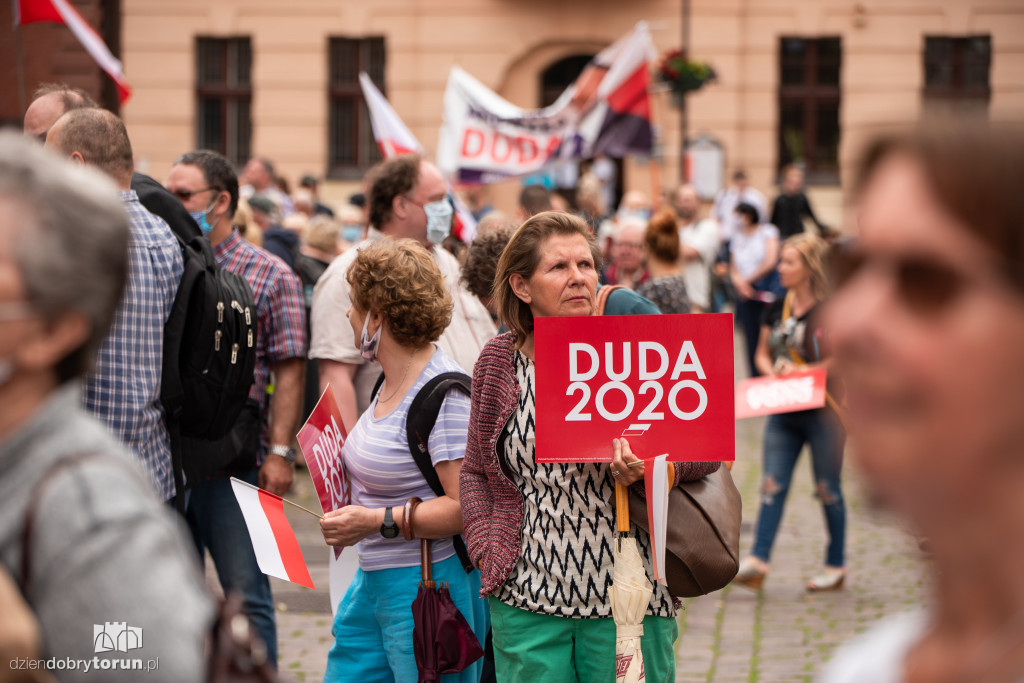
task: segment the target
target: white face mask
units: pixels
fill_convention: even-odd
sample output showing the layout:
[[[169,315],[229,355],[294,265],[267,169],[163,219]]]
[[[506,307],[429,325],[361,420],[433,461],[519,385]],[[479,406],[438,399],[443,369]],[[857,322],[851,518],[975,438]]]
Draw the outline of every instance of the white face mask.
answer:
[[[360,348],[362,357],[369,362],[374,362],[377,358],[377,354],[381,336],[382,324],[380,325],[372,338],[367,338],[369,316],[369,312],[367,312],[362,330]]]
[[[427,227],[427,238],[433,244],[441,244],[450,233],[453,213],[452,205],[445,199],[442,200],[425,204],[423,208],[428,220]]]

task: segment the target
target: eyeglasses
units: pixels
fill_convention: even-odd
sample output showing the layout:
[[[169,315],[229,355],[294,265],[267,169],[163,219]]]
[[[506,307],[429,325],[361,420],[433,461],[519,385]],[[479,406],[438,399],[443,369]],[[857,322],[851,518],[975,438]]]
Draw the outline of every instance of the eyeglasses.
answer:
[[[169,190],[173,195],[183,202],[189,201],[194,195],[204,192],[219,189],[214,187],[208,187],[190,191],[181,189]]]
[[[975,276],[928,255],[914,254],[896,258],[883,258],[867,255],[853,241],[835,246],[831,259],[835,289],[840,289],[869,269],[888,273],[895,283],[895,289],[903,303],[908,309],[922,316],[934,316],[950,305],[970,287],[984,280],[982,272]]]

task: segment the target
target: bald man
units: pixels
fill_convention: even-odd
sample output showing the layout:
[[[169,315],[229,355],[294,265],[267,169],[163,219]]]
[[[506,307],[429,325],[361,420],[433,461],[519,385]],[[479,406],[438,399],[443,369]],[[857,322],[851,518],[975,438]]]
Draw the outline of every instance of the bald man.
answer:
[[[41,142],[45,141],[47,133],[57,119],[68,111],[85,108],[98,108],[98,104],[83,90],[62,83],[58,84],[43,84],[35,92],[23,119],[23,132]],[[178,236],[186,242],[201,234],[198,226],[184,208],[181,201],[150,177],[140,173],[133,173],[131,180],[131,189],[135,190],[139,200],[148,211],[162,218]]]

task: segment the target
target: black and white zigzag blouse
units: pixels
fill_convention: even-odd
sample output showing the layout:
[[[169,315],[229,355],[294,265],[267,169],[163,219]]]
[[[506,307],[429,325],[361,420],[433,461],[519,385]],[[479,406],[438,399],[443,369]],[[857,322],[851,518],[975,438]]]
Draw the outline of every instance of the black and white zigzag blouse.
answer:
[[[520,402],[505,428],[503,454],[513,475],[513,483],[522,491],[524,503],[521,553],[517,563],[495,596],[506,604],[530,611],[574,618],[611,617],[609,589],[612,583],[613,553],[615,536],[614,485],[607,463],[536,463],[534,458],[535,424],[534,363],[517,350],[515,354],[515,369],[520,388]],[[656,583],[647,615],[675,617],[676,612],[672,596],[664,586]],[[633,525],[634,532],[650,580],[653,575],[651,570],[649,537]]]

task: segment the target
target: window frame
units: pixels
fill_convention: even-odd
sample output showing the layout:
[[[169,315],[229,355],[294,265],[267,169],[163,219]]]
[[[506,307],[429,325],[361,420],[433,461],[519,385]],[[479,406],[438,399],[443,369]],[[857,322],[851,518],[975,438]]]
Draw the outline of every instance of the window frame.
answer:
[[[843,45],[842,35],[808,36],[783,35],[779,37],[778,50],[777,171],[781,172],[786,165],[795,162],[803,162],[806,183],[812,185],[833,185],[839,183],[841,138]],[[818,155],[810,152],[818,147],[821,135],[817,113],[821,105],[834,106],[836,110],[835,151],[835,166],[821,166],[817,161]],[[808,143],[802,157],[790,158],[783,121],[784,107],[796,105],[801,109],[803,138]],[[803,77],[800,83],[784,83],[783,76],[786,66],[786,41],[804,41],[807,52],[803,64]],[[828,40],[837,43],[836,83],[819,83],[820,69],[823,61],[822,48]]]
[[[328,72],[327,97],[327,117],[326,178],[349,180],[362,178],[370,167],[381,160],[382,156],[374,139],[369,113],[358,77],[360,71],[366,71],[379,90],[386,96],[385,73],[387,57],[386,41],[383,35],[357,37],[347,36],[329,36],[327,48]],[[337,120],[341,112],[335,108],[342,103],[354,109],[353,128],[347,142],[348,150],[341,149]],[[342,79],[338,62],[343,44],[355,48],[355,64],[347,66],[343,69],[353,75],[351,79]],[[350,155],[342,152],[352,152],[353,162],[346,162],[341,159]]]
[[[253,91],[252,78],[253,50],[251,36],[215,36],[197,35],[195,39],[195,110],[196,114],[195,133],[196,148],[213,150],[223,155],[233,164],[242,167],[250,157],[252,146],[252,99]],[[218,100],[221,105],[218,128],[218,139],[220,144],[210,144],[211,140],[203,135],[204,103]],[[204,81],[203,59],[211,52],[203,47],[204,43],[217,48],[223,79],[215,83]],[[244,129],[239,131],[237,116],[231,117],[230,112],[240,104],[245,104],[247,115],[243,123]],[[242,71],[239,66],[240,49],[243,45],[247,63],[244,68],[245,80],[236,78]]]

